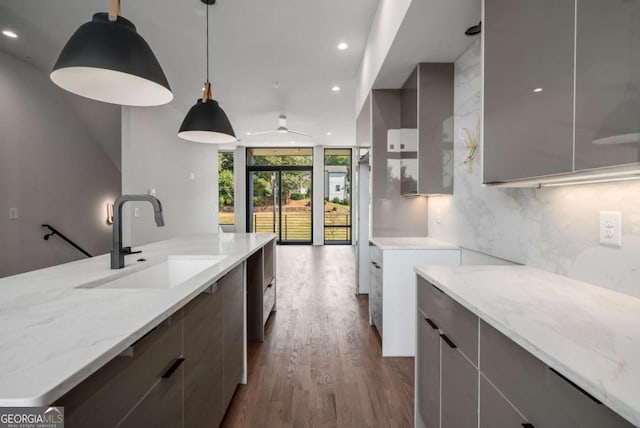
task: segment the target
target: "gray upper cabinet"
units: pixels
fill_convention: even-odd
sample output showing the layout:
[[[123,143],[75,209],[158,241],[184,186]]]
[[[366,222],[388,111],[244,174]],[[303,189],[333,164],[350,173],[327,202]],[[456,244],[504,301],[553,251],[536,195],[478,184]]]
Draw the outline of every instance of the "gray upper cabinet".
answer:
[[[401,179],[401,191],[403,195],[422,195],[451,194],[453,190],[453,128],[454,65],[450,63],[420,63],[403,86],[401,94],[401,129],[397,130],[398,140],[397,146],[400,153]]]
[[[579,170],[640,162],[640,30],[640,0],[579,0],[577,4],[576,57],[576,134],[575,169]]]
[[[575,0],[485,0],[483,24],[484,56],[484,88],[483,183],[491,183],[570,172],[573,168],[573,109]],[[605,9],[609,2],[601,1]]]

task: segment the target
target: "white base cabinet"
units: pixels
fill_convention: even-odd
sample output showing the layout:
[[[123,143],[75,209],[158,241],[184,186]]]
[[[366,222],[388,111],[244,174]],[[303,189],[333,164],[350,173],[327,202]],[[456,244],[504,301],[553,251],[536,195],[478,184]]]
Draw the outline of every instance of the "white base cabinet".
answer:
[[[370,291],[369,298],[370,324],[375,326],[382,339],[382,357],[415,357],[416,343],[416,286],[414,266],[441,265],[460,265],[460,249],[408,249],[382,249],[373,244],[370,248],[371,263],[370,268]]]

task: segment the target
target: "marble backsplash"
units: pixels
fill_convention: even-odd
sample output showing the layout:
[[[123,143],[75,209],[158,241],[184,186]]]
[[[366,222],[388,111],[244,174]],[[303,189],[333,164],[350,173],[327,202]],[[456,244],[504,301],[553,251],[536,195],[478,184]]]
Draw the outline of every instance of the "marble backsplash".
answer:
[[[455,90],[454,195],[429,198],[429,237],[455,243],[464,247],[612,289],[640,298],[640,181],[635,181],[534,189],[507,189],[482,187],[481,180],[482,145],[481,140],[472,172],[463,162],[468,154],[460,130],[466,128],[473,132],[481,110],[481,45],[479,39],[455,63]],[[602,246],[598,243],[599,211],[621,211],[623,216],[623,245],[620,249]]]

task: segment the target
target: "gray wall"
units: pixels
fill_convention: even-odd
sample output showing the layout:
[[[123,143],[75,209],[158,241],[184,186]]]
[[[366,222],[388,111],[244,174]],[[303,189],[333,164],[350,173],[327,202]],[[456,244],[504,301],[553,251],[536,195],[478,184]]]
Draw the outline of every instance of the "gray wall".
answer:
[[[455,90],[454,195],[429,198],[429,233],[431,237],[459,244],[468,248],[609,288],[640,297],[640,182],[627,182],[537,189],[506,189],[486,188],[481,186],[481,172],[482,152],[481,148],[472,172],[462,162],[467,155],[459,131],[464,128],[473,129],[481,110],[481,48],[479,40],[456,61]],[[599,211],[618,210],[623,213],[623,248],[609,248],[598,245],[598,223]]]
[[[157,228],[153,219],[153,211],[150,204],[130,204],[125,210],[129,216],[127,222],[129,226],[125,231],[124,240],[134,245],[139,245],[180,236],[198,233],[216,233],[218,224],[218,170],[217,149],[215,145],[189,142],[178,138],[177,131],[189,107],[179,108],[172,104],[150,108],[122,107],[122,188],[124,194],[148,194],[150,189],[156,189],[156,196],[164,207],[165,227]],[[136,218],[131,216],[135,206],[139,207],[140,215]],[[191,172],[195,173],[195,179],[190,181],[189,176]]]
[[[56,237],[44,242],[41,223],[50,223],[94,255],[104,253],[110,250],[111,229],[106,223],[106,203],[115,199],[120,192],[120,175],[117,167],[109,156],[116,157],[120,134],[119,108],[80,99],[63,91],[51,83],[48,74],[12,57],[0,52],[0,244],[2,248],[0,260],[0,277],[63,263],[85,257]],[[91,128],[85,117],[102,117],[103,128],[105,123],[113,124],[113,116],[118,117],[116,125],[103,129]],[[9,221],[9,208],[18,208],[20,218]],[[112,147],[110,155],[105,154],[105,146]]]

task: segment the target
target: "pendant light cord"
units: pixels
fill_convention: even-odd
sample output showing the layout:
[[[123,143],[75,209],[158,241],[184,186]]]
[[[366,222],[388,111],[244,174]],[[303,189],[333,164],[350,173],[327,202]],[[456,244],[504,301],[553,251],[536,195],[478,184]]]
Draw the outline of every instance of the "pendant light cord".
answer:
[[[209,82],[209,5],[206,5],[206,72],[207,82]]]

